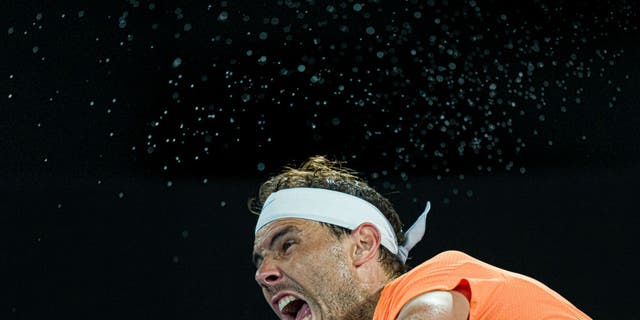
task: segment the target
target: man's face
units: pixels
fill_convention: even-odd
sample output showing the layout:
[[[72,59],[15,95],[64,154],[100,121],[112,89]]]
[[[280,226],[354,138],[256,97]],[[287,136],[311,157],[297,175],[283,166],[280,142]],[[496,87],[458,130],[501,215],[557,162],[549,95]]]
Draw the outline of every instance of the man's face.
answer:
[[[254,259],[257,269],[255,277],[261,288],[267,302],[280,319],[293,320],[303,320],[340,319],[351,308],[363,300],[367,295],[363,289],[359,289],[354,267],[348,254],[348,236],[340,240],[327,228],[314,221],[292,218],[287,218],[271,222],[259,230],[255,237],[254,246]]]

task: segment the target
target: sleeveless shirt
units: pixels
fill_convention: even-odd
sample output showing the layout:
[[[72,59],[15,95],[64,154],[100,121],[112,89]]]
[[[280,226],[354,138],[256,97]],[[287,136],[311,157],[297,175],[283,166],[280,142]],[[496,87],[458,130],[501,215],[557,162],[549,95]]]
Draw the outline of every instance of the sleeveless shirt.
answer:
[[[486,263],[459,251],[445,251],[426,261],[389,283],[384,287],[374,313],[374,320],[392,320],[396,318],[405,304],[415,297],[427,292],[441,290],[446,291],[465,286],[470,292],[470,320],[481,319],[501,320],[505,319],[592,319],[562,296],[542,283],[530,277],[502,269]]]

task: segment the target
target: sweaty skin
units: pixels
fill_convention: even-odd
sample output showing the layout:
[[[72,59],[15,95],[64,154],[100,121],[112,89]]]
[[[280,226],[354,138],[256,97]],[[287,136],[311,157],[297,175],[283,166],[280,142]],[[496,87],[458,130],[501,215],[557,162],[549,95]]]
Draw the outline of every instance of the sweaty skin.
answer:
[[[405,304],[396,319],[399,320],[417,320],[421,319],[442,320],[467,320],[469,313],[469,302],[464,295],[456,291],[433,291],[421,295],[414,298]]]
[[[257,232],[254,243],[254,262],[257,268],[255,279],[261,287],[265,299],[280,319],[294,320],[296,315],[282,312],[278,306],[281,299],[291,296],[303,301],[307,305],[313,320],[345,318],[347,314],[353,314],[353,310],[368,309],[362,305],[368,303],[371,294],[356,275],[356,269],[347,253],[354,247],[348,236],[339,242],[329,229],[316,222],[302,219],[289,218],[272,221]]]
[[[273,221],[258,231],[254,244],[254,262],[257,268],[255,277],[268,303],[280,319],[293,320],[323,319],[366,320],[372,319],[381,291],[388,279],[385,273],[376,261],[377,254],[380,244],[380,234],[373,224],[365,223],[352,231],[350,235],[339,238],[319,223],[302,219],[291,218]],[[469,308],[467,298],[458,292],[438,291],[427,293],[417,297],[406,304],[397,319],[466,319]]]

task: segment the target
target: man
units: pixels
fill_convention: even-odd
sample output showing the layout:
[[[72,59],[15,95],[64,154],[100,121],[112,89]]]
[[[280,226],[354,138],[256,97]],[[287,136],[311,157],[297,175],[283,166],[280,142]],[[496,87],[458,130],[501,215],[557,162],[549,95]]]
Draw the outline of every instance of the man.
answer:
[[[557,293],[543,284],[529,277],[497,268],[457,251],[445,251],[408,271],[405,262],[410,249],[423,237],[429,204],[416,223],[405,234],[398,215],[389,201],[369,186],[353,171],[323,157],[318,156],[311,158],[299,168],[290,168],[265,182],[260,188],[258,198],[249,204],[253,212],[260,210],[255,232],[253,260],[257,268],[255,277],[268,303],[280,319],[293,320],[348,319],[371,319],[380,320],[403,319],[591,319]]]

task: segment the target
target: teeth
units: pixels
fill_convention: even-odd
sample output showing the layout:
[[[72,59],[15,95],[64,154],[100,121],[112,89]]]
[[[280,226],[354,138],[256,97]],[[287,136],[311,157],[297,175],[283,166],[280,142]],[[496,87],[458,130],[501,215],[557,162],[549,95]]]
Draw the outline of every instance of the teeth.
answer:
[[[285,307],[285,306],[297,299],[293,296],[286,296],[279,300],[278,305],[278,306],[281,312]]]
[[[300,320],[311,320],[311,315],[308,315],[306,316],[302,319]]]

